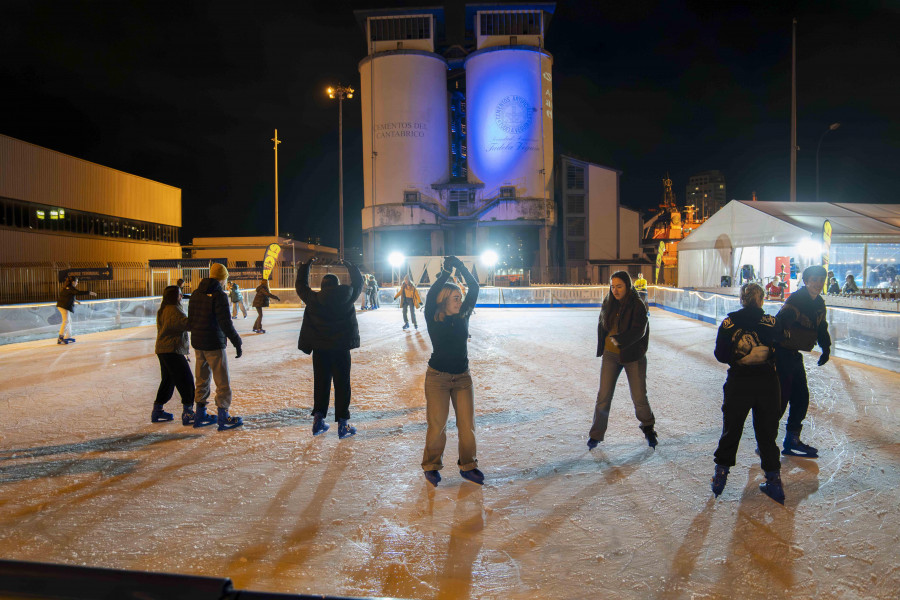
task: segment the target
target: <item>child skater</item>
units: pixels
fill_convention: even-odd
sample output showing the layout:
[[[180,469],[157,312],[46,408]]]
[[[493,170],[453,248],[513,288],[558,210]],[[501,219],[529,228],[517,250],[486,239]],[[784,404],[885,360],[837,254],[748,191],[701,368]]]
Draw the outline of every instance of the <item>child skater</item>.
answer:
[[[62,318],[57,344],[62,345],[72,343],[76,341],[72,336],[71,323],[74,312],[74,306],[77,296],[88,295],[92,297],[97,297],[96,293],[92,291],[85,291],[77,289],[79,279],[74,276],[67,276],[58,297],[57,306]]]
[[[193,425],[195,414],[193,408],[195,389],[193,377],[187,358],[189,351],[188,326],[188,317],[184,310],[182,303],[183,293],[177,285],[164,288],[162,301],[157,316],[157,338],[154,350],[160,362],[161,380],[150,418],[153,423],[173,420],[173,414],[165,411],[164,406],[171,398],[175,389],[178,389],[183,407],[181,419],[184,426]]]
[[[257,310],[258,316],[253,327],[253,332],[258,333],[267,333],[262,327],[263,311],[262,309],[269,306],[269,299],[273,298],[280,301],[280,298],[269,291],[268,282],[263,279],[255,291],[256,293],[252,305]]]
[[[309,262],[301,264],[298,270],[295,286],[298,295],[305,305],[298,344],[298,348],[306,354],[312,354],[314,375],[313,436],[327,432],[329,426],[325,423],[333,379],[335,391],[335,418],[338,424],[338,436],[342,439],[355,435],[357,429],[349,424],[351,393],[351,359],[350,350],[361,347],[355,303],[363,288],[363,278],[358,268],[347,260],[339,261],[349,272],[351,286],[339,285],[338,277],[329,273],[322,277],[319,293],[309,288],[309,273],[311,264],[317,260],[314,256]]]
[[[785,497],[780,476],[779,450],[776,441],[781,413],[779,380],[776,373],[774,357],[775,345],[782,337],[781,325],[776,318],[764,313],[762,307],[766,291],[756,282],[742,285],[740,299],[743,309],[729,314],[723,321],[718,331],[714,355],[718,361],[729,365],[724,390],[722,435],[714,455],[716,467],[711,483],[712,491],[717,498],[722,493],[730,470],[736,463],[736,455],[747,415],[752,410],[754,431],[766,481],[759,486],[762,492],[783,505]]]
[[[445,257],[442,270],[427,293],[424,311],[428,333],[432,343],[433,351],[426,370],[425,385],[427,430],[422,465],[426,480],[436,487],[441,479],[442,457],[446,443],[446,428],[451,402],[455,411],[459,439],[458,462],[461,477],[483,486],[485,476],[477,467],[474,410],[474,391],[467,358],[468,324],[477,300],[479,288],[477,281],[456,256]],[[464,301],[460,286],[448,282],[454,267],[469,286]]]

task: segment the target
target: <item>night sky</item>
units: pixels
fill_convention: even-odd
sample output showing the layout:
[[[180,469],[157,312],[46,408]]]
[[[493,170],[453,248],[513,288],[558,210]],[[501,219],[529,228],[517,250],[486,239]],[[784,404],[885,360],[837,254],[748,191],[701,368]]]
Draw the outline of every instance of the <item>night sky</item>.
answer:
[[[333,247],[338,243],[338,106],[323,91],[338,81],[359,88],[358,62],[366,55],[365,40],[352,12],[356,9],[439,5],[435,2],[167,1],[76,1],[0,0],[0,133],[183,189],[183,243],[196,236],[273,235],[274,164],[271,138],[276,127],[283,143],[279,146],[281,231],[303,241],[312,236]],[[790,70],[791,18],[798,17],[798,200],[815,200],[815,155],[820,136],[835,121],[842,126],[825,137],[820,154],[821,201],[896,203],[900,150],[900,2],[601,2],[559,1],[544,43],[554,58],[555,151],[622,170],[621,203],[639,209],[657,206],[662,196],[662,178],[669,172],[680,203],[689,175],[714,168],[726,173],[728,199],[788,200],[790,163]],[[345,245],[359,246],[363,198],[361,115],[357,97],[344,103]],[[446,3],[447,35],[455,42],[462,34],[464,3]]]

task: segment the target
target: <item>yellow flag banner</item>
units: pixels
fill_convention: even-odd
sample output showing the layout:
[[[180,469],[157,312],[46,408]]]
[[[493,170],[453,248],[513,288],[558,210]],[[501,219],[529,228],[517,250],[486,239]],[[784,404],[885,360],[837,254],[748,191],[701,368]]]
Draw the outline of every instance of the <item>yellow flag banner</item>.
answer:
[[[263,263],[263,279],[266,280],[270,279],[271,274],[275,266],[281,251],[281,248],[278,244],[274,243],[268,246],[265,252]]]
[[[656,261],[656,270],[655,281],[654,283],[658,285],[659,276],[661,268],[664,252],[665,254],[665,242],[660,240]]]
[[[830,251],[832,232],[832,226],[829,220],[825,220],[823,226],[823,234],[822,257],[822,265],[827,272],[830,260]]]

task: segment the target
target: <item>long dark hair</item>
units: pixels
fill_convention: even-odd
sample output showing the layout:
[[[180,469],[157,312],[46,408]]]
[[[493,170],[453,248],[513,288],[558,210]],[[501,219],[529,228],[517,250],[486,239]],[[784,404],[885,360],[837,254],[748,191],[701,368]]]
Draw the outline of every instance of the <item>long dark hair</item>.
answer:
[[[163,310],[165,306],[171,305],[175,305],[177,306],[181,304],[180,300],[181,288],[176,285],[170,285],[163,290],[162,299],[159,309],[158,314]]]
[[[607,330],[612,330],[613,318],[620,312],[621,308],[627,305],[637,297],[631,277],[626,271],[617,271],[611,275],[610,280],[614,279],[618,279],[625,283],[626,293],[621,302],[615,298],[612,292],[608,293],[603,302],[601,310],[601,315],[604,320],[604,325]]]
[[[65,280],[62,286],[63,290],[74,284],[74,282],[78,280],[78,277],[72,275],[68,275]]]

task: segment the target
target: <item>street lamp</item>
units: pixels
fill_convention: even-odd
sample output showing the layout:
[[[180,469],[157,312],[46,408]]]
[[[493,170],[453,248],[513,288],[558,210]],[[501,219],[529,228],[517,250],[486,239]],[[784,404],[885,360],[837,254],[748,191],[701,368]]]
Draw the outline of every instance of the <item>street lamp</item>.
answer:
[[[404,255],[397,251],[389,253],[388,262],[392,268],[391,285],[400,279],[400,269],[406,260]]]
[[[352,99],[354,91],[352,87],[346,87],[339,84],[335,87],[328,87],[326,91],[330,99],[338,98],[339,104],[339,233],[340,237],[339,248],[339,258],[344,260],[344,239],[343,216],[343,179],[342,156],[342,102],[345,98]]]
[[[832,123],[823,133],[820,138],[817,148],[816,155],[816,202],[820,201],[819,200],[819,151],[825,136],[828,133],[839,128],[841,124],[839,123]]]

